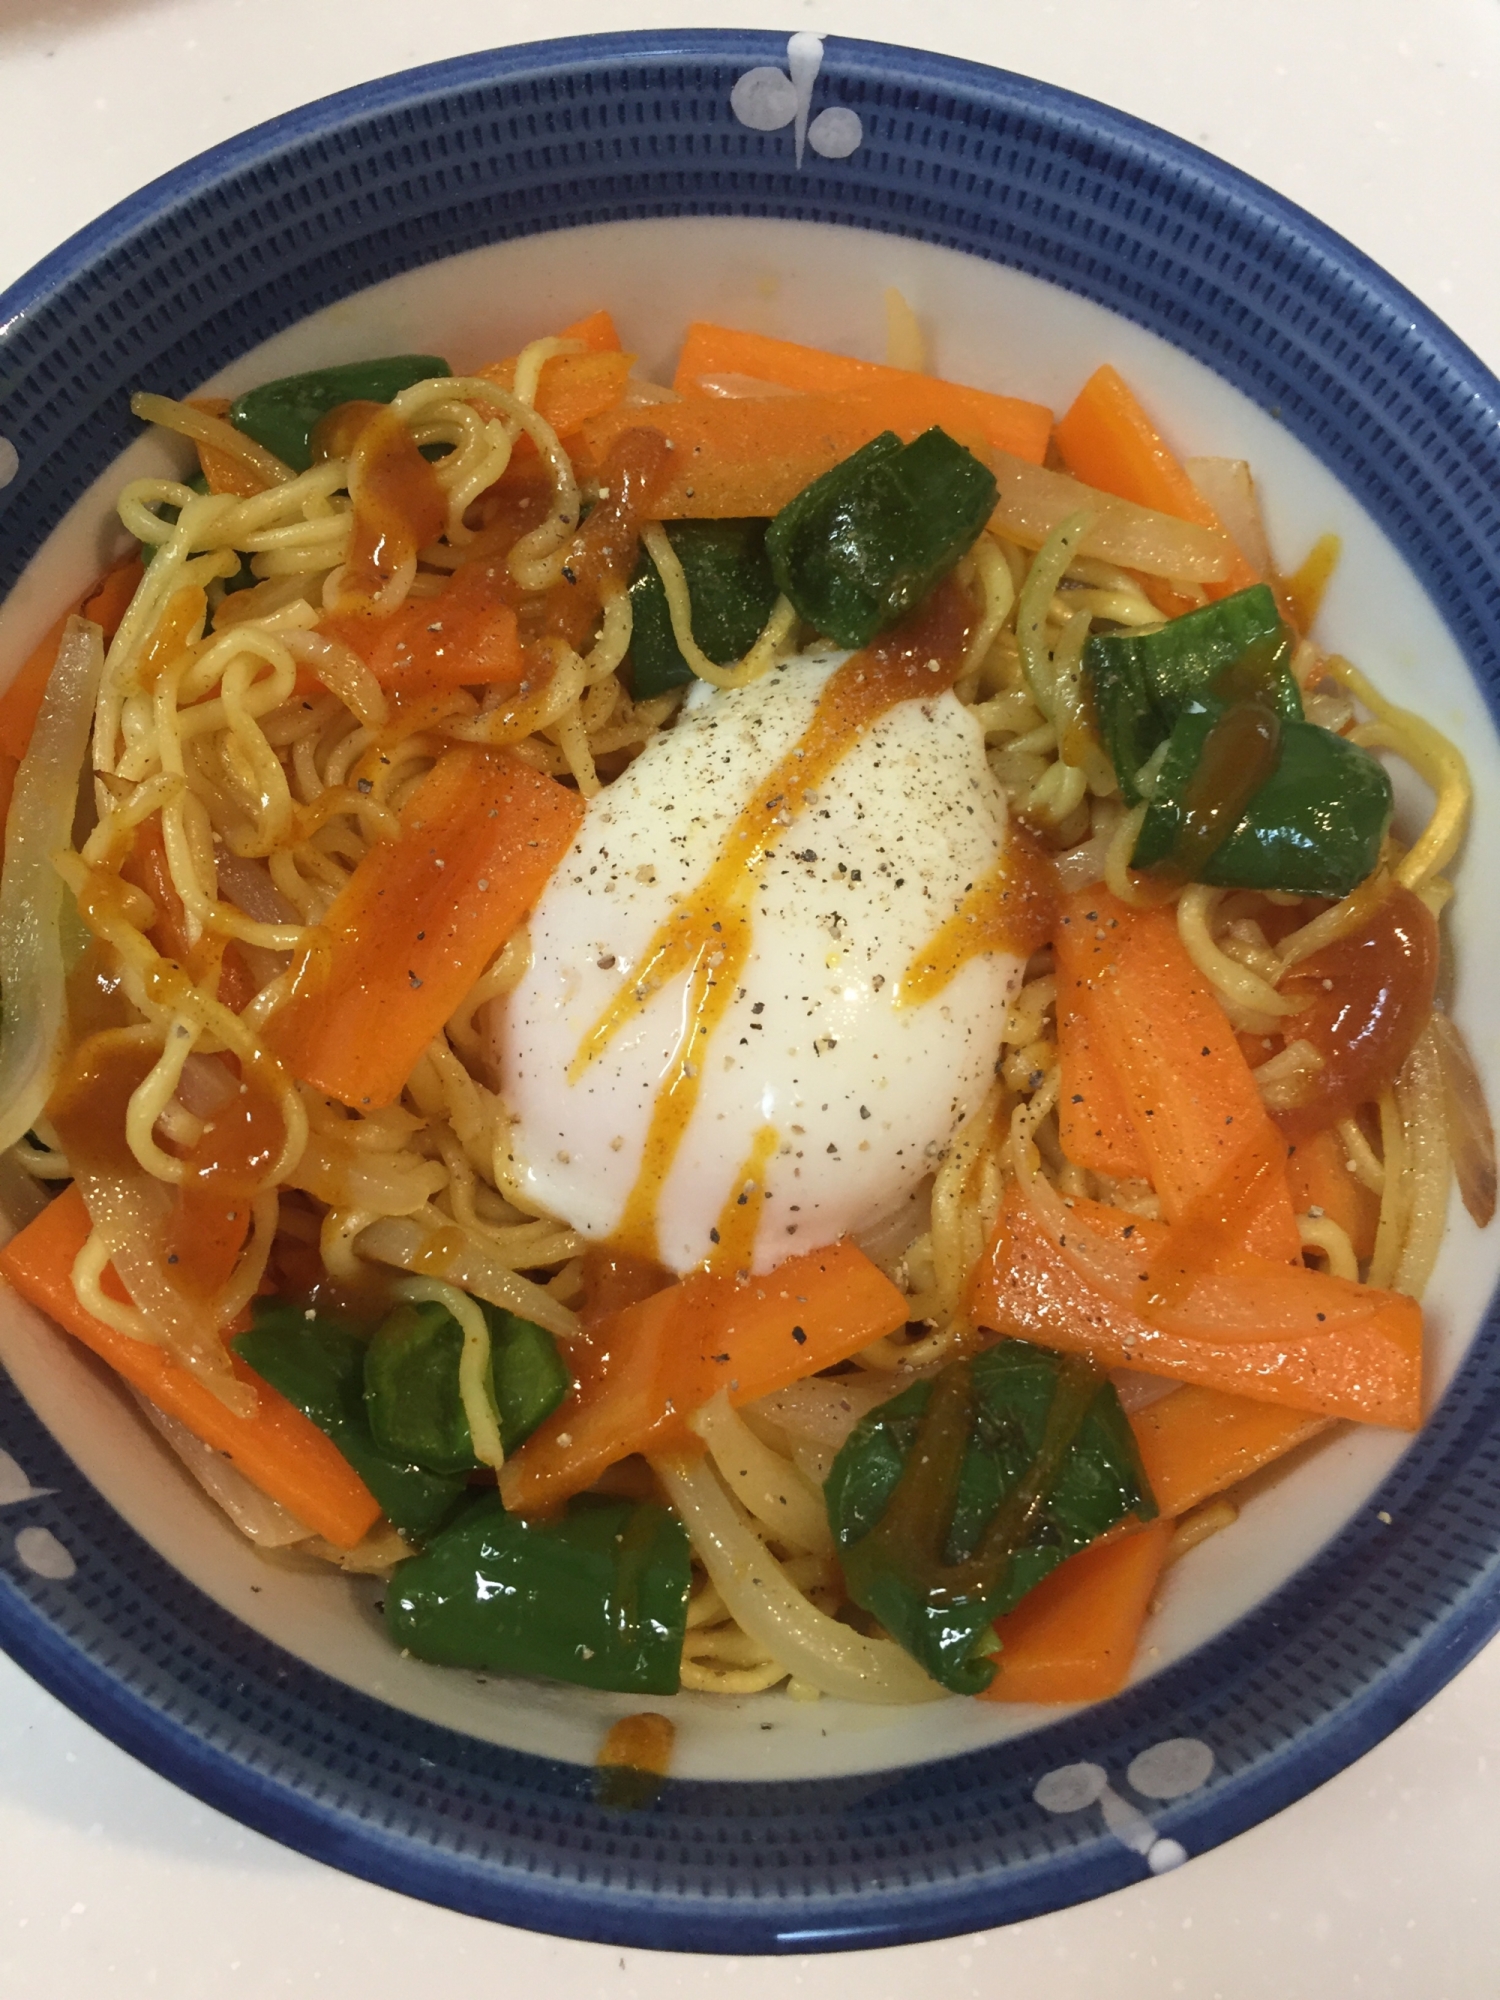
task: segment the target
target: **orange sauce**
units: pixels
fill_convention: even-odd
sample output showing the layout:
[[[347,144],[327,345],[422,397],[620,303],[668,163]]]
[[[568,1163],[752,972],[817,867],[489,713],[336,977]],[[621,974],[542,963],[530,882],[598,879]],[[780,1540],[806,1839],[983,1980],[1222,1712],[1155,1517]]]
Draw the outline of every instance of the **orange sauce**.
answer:
[[[165,669],[174,662],[201,632],[207,617],[207,595],[201,587],[188,585],[181,588],[171,597],[137,667],[137,680],[142,689],[151,690]]]
[[[575,1081],[629,1023],[652,993],[686,973],[688,980],[684,1030],[654,1103],[640,1168],[613,1239],[623,1250],[655,1260],[658,1249],[656,1214],[659,1196],[698,1102],[700,1070],[713,1033],[732,1002],[751,950],[753,897],[762,871],[807,797],[881,717],[904,700],[935,695],[951,686],[961,666],[973,614],[961,591],[951,583],[941,586],[915,614],[842,665],[828,680],[804,734],[761,782],[731,826],[716,862],[652,935],[634,979],[620,990],[588,1032],[569,1070]]]
[[[672,1274],[659,1264],[630,1255],[607,1241],[592,1246],[583,1253],[581,1278],[583,1290],[578,1312],[580,1328],[585,1335],[610,1316],[659,1292],[674,1282]]]
[[[599,1804],[609,1809],[626,1810],[648,1805],[655,1799],[668,1772],[675,1740],[675,1725],[661,1714],[649,1711],[623,1717],[609,1729],[596,1759],[595,1794]]]
[[[1339,535],[1328,533],[1318,538],[1297,571],[1282,580],[1282,587],[1299,630],[1305,633],[1318,614],[1328,585],[1341,556],[1342,544]]]
[[[736,1175],[711,1237],[713,1247],[704,1267],[712,1273],[731,1275],[749,1270],[765,1199],[765,1173],[781,1139],[776,1128],[766,1124],[756,1132],[749,1154]]]
[[[442,532],[447,516],[447,502],[431,465],[423,458],[404,422],[387,407],[376,405],[376,413],[361,425],[349,451],[354,516],[349,557],[345,573],[345,595],[375,598],[399,569]]]
[[[200,1137],[184,1156],[184,1174],[166,1233],[168,1262],[175,1262],[177,1280],[184,1290],[208,1298],[228,1282],[249,1232],[252,1203],[282,1142],[282,1119],[275,1103],[259,1088],[240,1081],[228,1102],[205,1121]]]
[[[190,1298],[207,1300],[226,1282],[243,1247],[250,1220],[250,1205],[280,1148],[283,1130],[274,1087],[282,1072],[272,1058],[258,1051],[246,1075],[228,1066],[226,1104],[208,1122],[184,1160],[185,1171],[163,1233],[161,1256],[172,1266],[173,1282]],[[69,986],[69,1020],[75,1041],[47,1110],[71,1163],[80,1171],[120,1178],[143,1174],[125,1138],[129,1101],[159,1059],[160,1050],[114,1022],[121,1011],[113,948],[97,943],[82,960]],[[96,867],[77,900],[80,916],[96,938],[112,924],[139,915],[143,892],[123,877]],[[171,959],[158,960],[143,981],[152,1000],[169,1014],[181,1011],[193,987],[189,976]]]
[[[48,1106],[48,1115],[74,1170],[115,1175],[140,1173],[125,1137],[126,1118],[130,1098],[157,1062],[159,1050],[145,1044],[128,1028],[113,1027],[91,1033],[76,1046],[64,1066]]]
[[[1057,883],[1052,862],[1032,833],[1019,822],[1011,822],[996,866],[968,889],[959,907],[917,951],[901,978],[894,1003],[899,1008],[922,1005],[944,990],[972,958],[1008,951],[1026,960],[1050,939],[1057,918]]]
[[[1273,1113],[1284,1137],[1300,1140],[1348,1115],[1377,1096],[1398,1074],[1431,1010],[1438,975],[1439,943],[1436,921],[1418,896],[1397,883],[1348,932],[1288,971],[1281,987],[1290,997],[1306,998],[1308,1004],[1289,1024],[1288,1033],[1309,1042],[1323,1059],[1323,1067],[1305,1080],[1299,1104]]]

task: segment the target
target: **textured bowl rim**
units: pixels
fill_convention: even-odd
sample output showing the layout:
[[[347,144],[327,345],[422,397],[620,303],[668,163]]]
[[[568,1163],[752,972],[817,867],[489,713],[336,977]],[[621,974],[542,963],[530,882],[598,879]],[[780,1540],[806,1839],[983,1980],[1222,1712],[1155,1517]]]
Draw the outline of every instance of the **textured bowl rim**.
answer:
[[[1020,1866],[844,1895],[665,1895],[625,1880],[547,1880],[521,1869],[489,1870],[465,1854],[352,1814],[208,1740],[84,1651],[37,1602],[0,1574],[0,1643],[34,1677],[93,1726],[181,1788],[270,1836],[351,1873],[459,1910],[564,1935],[651,1947],[732,1952],[843,1949],[937,1937],[1042,1913],[1142,1879],[1144,1847],[1092,1834]],[[271,165],[289,149],[417,104],[522,80],[632,64],[746,66],[779,60],[786,37],[759,32],[653,30],[563,39],[477,53],[385,77],[288,112],[185,162],[89,223],[0,296],[0,340],[123,246],[226,177]],[[1280,230],[1394,327],[1422,370],[1445,377],[1493,431],[1500,383],[1423,305],[1361,253],[1293,204],[1197,148],[1130,117],[1051,86],[960,59],[830,37],[828,72],[988,104],[1056,131],[1090,135],[1101,150],[1238,209],[1251,231]],[[1435,1694],[1500,1626],[1500,1498],[1434,1617],[1347,1696],[1212,1788],[1153,1812],[1152,1834],[1199,1852],[1274,1814],[1353,1761]],[[1500,1383],[1492,1305],[1464,1367],[1462,1408],[1450,1391],[1417,1443],[1342,1532],[1272,1597],[1184,1661],[1118,1698],[1037,1731],[1055,1765],[1097,1746],[1097,1720],[1106,1709],[1126,1736],[1134,1714],[1195,1683],[1231,1687],[1269,1653],[1334,1564],[1374,1571],[1404,1540],[1382,1517],[1419,1522],[1419,1507],[1435,1507],[1449,1467],[1500,1427]],[[773,1792],[793,1800],[838,1793],[853,1812],[870,1781],[728,1788],[673,1781],[664,1795]],[[1493,715],[1496,710],[1496,627],[1452,627]],[[1241,387],[1237,374],[1127,297],[1102,301],[1191,352]],[[290,1692],[348,1693],[296,1661],[275,1671]],[[37,1451],[48,1435],[6,1384],[4,1401]],[[1322,458],[1310,419],[1292,403],[1279,415]],[[1470,445],[1476,477],[1494,472],[1496,457]],[[1409,1562],[1421,1562],[1421,1543],[1404,1530]],[[1424,586],[1439,584],[1431,562],[1417,560]],[[1494,535],[1484,545],[1491,574],[1500,568]],[[545,1762],[504,1753],[495,1767]],[[142,1570],[161,1560],[141,1541]],[[288,1660],[263,1641],[254,1656]],[[1023,253],[995,260],[1028,268]],[[902,1795],[902,1773],[885,1788]]]

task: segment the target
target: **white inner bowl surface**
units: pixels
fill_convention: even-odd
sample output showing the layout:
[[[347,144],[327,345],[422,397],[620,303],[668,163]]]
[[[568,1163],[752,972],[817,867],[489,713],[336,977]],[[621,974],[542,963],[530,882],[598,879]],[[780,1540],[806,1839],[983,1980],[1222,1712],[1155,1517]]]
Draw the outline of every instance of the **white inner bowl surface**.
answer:
[[[229,395],[296,370],[402,351],[441,352],[462,373],[605,304],[645,376],[668,381],[685,325],[699,317],[881,360],[884,288],[899,286],[927,330],[934,374],[1064,408],[1100,362],[1117,364],[1181,454],[1247,458],[1253,466],[1277,564],[1293,569],[1317,535],[1336,531],[1344,549],[1315,631],[1320,642],[1351,657],[1389,698],[1418,710],[1462,745],[1474,776],[1475,808],[1449,919],[1458,969],[1455,1009],[1495,1105],[1500,1101],[1500,989],[1478,889],[1500,875],[1500,738],[1449,632],[1395,547],[1340,484],[1263,409],[1160,338],[1060,288],[961,253],[890,236],[815,223],[717,218],[612,223],[514,241],[444,260],[357,294],[253,349],[198,390]],[[266,1638],[346,1684],[429,1720],[519,1750],[590,1764],[610,1718],[642,1708],[642,1698],[438,1668],[399,1656],[375,1611],[381,1585],[264,1561],[188,1478],[104,1367],[6,1291],[0,1298],[0,1357],[31,1404],[103,1496],[179,1571]],[[906,1710],[770,1694],[742,1699],[683,1693],[668,1704],[677,1729],[674,1775],[775,1780],[877,1771],[947,1756],[1038,1728],[1065,1710],[954,1699]],[[1233,1529],[1202,1544],[1169,1572],[1135,1666],[1138,1679],[1181,1659],[1290,1577],[1365,1501],[1408,1444],[1404,1434],[1345,1426],[1261,1480]],[[127,479],[182,466],[159,437],[134,444],[67,514],[0,611],[0,660],[17,664],[123,540],[112,504]],[[1486,1309],[1500,1262],[1500,1231],[1481,1236],[1456,1200],[1427,1301],[1429,1408],[1449,1382]],[[1427,799],[1398,774],[1398,828],[1419,827]]]

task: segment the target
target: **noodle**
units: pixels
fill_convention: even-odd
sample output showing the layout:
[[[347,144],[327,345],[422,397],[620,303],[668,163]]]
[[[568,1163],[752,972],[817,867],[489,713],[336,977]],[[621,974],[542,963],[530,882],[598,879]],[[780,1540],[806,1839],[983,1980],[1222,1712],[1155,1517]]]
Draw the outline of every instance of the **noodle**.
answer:
[[[592,798],[677,715],[681,691],[636,702],[631,688],[632,602],[624,572],[603,579],[592,619],[541,619],[550,592],[566,599],[594,491],[543,412],[546,365],[585,352],[578,339],[542,338],[520,351],[507,389],[486,376],[433,377],[400,390],[387,407],[435,481],[432,511],[364,594],[360,533],[379,483],[379,425],[360,427],[347,451],[299,473],[224,419],[162,396],[136,395],[135,413],[233,463],[237,494],[139,478],[120,495],[119,519],[151,552],[144,576],[103,657],[90,627],[72,626],[22,784],[50,806],[47,852],[14,836],[0,899],[0,970],[6,981],[2,1164],[33,1181],[78,1178],[93,1226],[72,1270],[79,1304],[118,1333],[163,1347],[239,1412],[255,1394],[231,1373],[219,1336],[298,1251],[356,1294],[383,1268],[388,1297],[442,1307],[462,1331],[459,1392],[476,1460],[495,1472],[505,1464],[484,1301],[570,1342],[589,1321],[588,1239],[530,1199],[511,1150],[511,1113],[496,1088],[487,1012],[526,976],[532,952],[524,927],[504,943],[418,1060],[396,1104],[351,1109],[292,1077],[267,1045],[267,1028],[331,951],[327,915],[366,856],[399,837],[406,801],[454,745],[490,746]],[[1114,1179],[1067,1159],[1059,1132],[1058,976],[1050,946],[1034,954],[1010,1001],[990,1082],[898,1216],[881,1222],[865,1248],[904,1294],[909,1322],[851,1357],[859,1372],[807,1380],[742,1412],[722,1393],[690,1415],[707,1457],[654,1459],[654,1475],[691,1534],[695,1571],[681,1684],[700,1693],[922,1701],[938,1691],[906,1652],[852,1627],[820,1483],[854,1422],[899,1388],[987,1340],[968,1303],[1012,1181],[1044,1230],[1069,1233],[1101,1291],[1140,1259],[1067,1220],[1072,1202],[1095,1200],[1156,1220],[1163,1202],[1148,1180]],[[1096,630],[1145,631],[1162,621],[1142,576],[1084,548],[1132,549],[1151,524],[1069,480],[1026,467],[1003,518],[1038,549],[984,530],[955,571],[973,615],[955,685],[1010,807],[1050,850],[1065,889],[1099,884],[1137,911],[1172,906],[1177,937],[1234,1029],[1265,1044],[1253,1075],[1270,1110],[1291,1111],[1324,1059],[1296,1027],[1310,1001],[1280,989],[1293,969],[1364,926],[1395,882],[1441,911],[1472,800],[1465,759],[1430,723],[1384,700],[1354,667],[1303,642],[1294,661],[1310,719],[1404,760],[1433,790],[1432,814],[1408,850],[1389,839],[1376,872],[1339,902],[1171,883],[1131,865],[1149,805],[1126,806],[1094,718],[1083,659]],[[1306,1258],[1340,1279],[1420,1295],[1439,1253],[1452,1174],[1441,1052],[1429,1026],[1390,1086],[1336,1124],[1350,1175],[1380,1201],[1373,1253],[1362,1262],[1349,1229],[1317,1208],[1296,1218]],[[41,1116],[62,1055],[62,958],[49,945],[28,987],[10,941],[23,903],[67,886],[120,995],[114,1046],[132,1061],[120,1161],[108,1172],[77,1159]],[[494,564],[525,640],[520,678],[424,687],[418,701],[360,651],[360,619],[394,620],[474,576],[478,561]],[[273,1119],[246,1182],[244,1242],[193,1309],[159,1253],[167,1216],[223,1106],[251,1092]],[[661,579],[675,645],[695,677],[723,691],[771,676],[809,637],[783,595],[742,659],[716,664],[697,644],[689,583],[663,521],[643,520],[638,537]],[[262,1544],[292,1543],[375,1573],[408,1553],[389,1530],[342,1556],[272,1504],[221,1479],[221,1500]],[[1223,565],[1204,532],[1184,526],[1156,567],[1195,589]],[[892,360],[921,369],[926,349],[912,308],[894,291],[886,302]],[[1234,1521],[1235,1503],[1218,1495],[1178,1523],[1169,1561]],[[96,821],[76,852],[66,841],[90,719]],[[505,541],[493,508],[521,472],[531,510]],[[213,1491],[213,1468],[166,1430],[192,1472]],[[1165,745],[1134,776],[1145,795],[1158,785]],[[103,1284],[113,1261],[135,1302],[123,1305]],[[27,995],[28,1035],[13,1027],[12,992]],[[161,866],[145,876],[134,860],[152,842]]]

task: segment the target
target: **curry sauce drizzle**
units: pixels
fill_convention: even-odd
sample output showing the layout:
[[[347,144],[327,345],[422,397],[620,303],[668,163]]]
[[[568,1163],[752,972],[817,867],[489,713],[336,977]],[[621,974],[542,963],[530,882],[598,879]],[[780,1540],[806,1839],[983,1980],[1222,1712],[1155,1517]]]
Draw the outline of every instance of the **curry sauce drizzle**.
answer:
[[[1017,819],[1006,828],[1002,849],[992,868],[968,888],[958,908],[914,954],[899,982],[894,1001],[897,1009],[923,1005],[943,991],[971,959],[1007,951],[1026,960],[1052,937],[1058,910],[1057,878],[1051,860],[1034,835]]]
[[[637,1256],[657,1257],[657,1202],[698,1102],[702,1056],[735,995],[752,948],[752,901],[763,870],[794,818],[821,781],[883,715],[904,701],[936,695],[951,688],[962,666],[974,613],[960,588],[951,580],[938,588],[917,612],[842,664],[826,683],[806,731],[761,782],[730,828],[720,854],[706,874],[653,934],[634,977],[618,991],[584,1038],[568,1074],[576,1081],[658,989],[685,973],[689,976],[684,1028],[653,1106],[640,1168],[611,1241]]]

